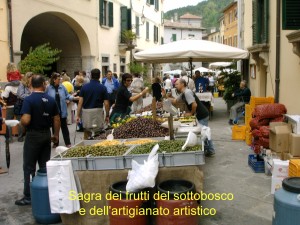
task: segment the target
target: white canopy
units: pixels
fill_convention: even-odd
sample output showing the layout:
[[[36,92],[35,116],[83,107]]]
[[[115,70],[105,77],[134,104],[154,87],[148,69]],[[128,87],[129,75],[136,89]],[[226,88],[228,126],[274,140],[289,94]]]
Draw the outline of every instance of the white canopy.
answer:
[[[158,46],[153,48],[138,52],[134,54],[134,58],[138,61],[157,63],[182,62],[186,62],[188,61],[193,62],[198,61],[207,62],[230,61],[234,59],[243,59],[248,57],[248,52],[244,50],[226,45],[214,42],[203,40],[192,40],[182,40]]]
[[[197,70],[202,73],[205,72],[210,72],[212,71],[204,67],[200,67],[195,69],[194,70],[194,71],[198,71]]]
[[[214,69],[222,67],[228,67],[232,65],[232,63],[230,62],[213,62],[215,63],[210,63],[209,66],[209,68]]]

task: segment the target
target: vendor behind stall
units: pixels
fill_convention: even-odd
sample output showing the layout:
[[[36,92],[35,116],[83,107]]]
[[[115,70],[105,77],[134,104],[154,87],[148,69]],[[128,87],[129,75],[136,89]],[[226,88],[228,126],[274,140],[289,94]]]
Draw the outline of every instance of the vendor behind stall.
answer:
[[[129,115],[129,114],[131,110],[130,106],[132,105],[132,102],[136,101],[149,91],[147,86],[143,91],[138,94],[134,96],[132,96],[132,92],[131,94],[128,89],[130,86],[133,80],[132,75],[128,73],[124,73],[122,77],[122,83],[120,87],[118,88],[116,96],[116,102],[113,108],[110,118],[110,123],[114,123],[117,122],[122,119],[127,115]]]
[[[195,115],[199,123],[200,124],[204,126],[208,126],[209,114],[208,110],[207,109],[200,101],[193,91],[187,88],[187,84],[185,80],[181,78],[176,81],[175,85],[178,92],[181,93],[176,99],[171,96],[170,97],[172,101],[173,104],[177,102],[179,100],[183,100],[187,106],[188,110],[189,109],[190,113],[187,113],[183,116],[188,116]],[[204,148],[206,157],[207,156],[211,156],[215,154],[213,143],[211,140],[207,140],[206,139]],[[162,95],[166,96],[166,92],[164,90]]]

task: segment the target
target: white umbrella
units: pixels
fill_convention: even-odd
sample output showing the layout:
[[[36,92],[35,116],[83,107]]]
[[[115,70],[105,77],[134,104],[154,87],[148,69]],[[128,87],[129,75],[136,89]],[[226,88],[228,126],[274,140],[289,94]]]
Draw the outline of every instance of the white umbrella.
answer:
[[[232,63],[230,62],[213,62],[215,63],[211,63],[209,64],[209,68],[214,69],[216,69],[222,67],[228,67],[232,65]]]
[[[229,61],[247,58],[249,54],[247,51],[241,49],[218,43],[204,40],[192,40],[182,40],[158,46],[157,47],[138,52],[134,54],[134,58],[138,61],[153,63],[158,63],[181,62],[185,62],[189,61],[190,63],[194,61],[211,62],[225,61]]]

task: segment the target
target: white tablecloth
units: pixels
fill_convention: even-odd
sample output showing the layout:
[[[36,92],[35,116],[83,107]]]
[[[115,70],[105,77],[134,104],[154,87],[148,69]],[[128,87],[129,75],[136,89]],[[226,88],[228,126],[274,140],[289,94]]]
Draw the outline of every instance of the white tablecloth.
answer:
[[[196,95],[199,99],[200,101],[209,102],[210,102],[213,107],[214,103],[214,99],[213,96],[211,92],[205,92],[201,93],[196,93]]]

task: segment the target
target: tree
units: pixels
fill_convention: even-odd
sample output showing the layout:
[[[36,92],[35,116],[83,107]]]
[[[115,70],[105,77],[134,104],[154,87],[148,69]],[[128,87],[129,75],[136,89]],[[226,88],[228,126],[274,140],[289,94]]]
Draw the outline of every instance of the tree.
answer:
[[[32,46],[30,49],[28,54],[24,59],[20,61],[19,66],[21,73],[31,72],[35,73],[44,74],[44,71],[50,70],[51,66],[50,65],[59,60],[59,58],[58,54],[62,51],[58,49],[54,49],[50,47],[50,43],[46,43],[41,45],[40,45],[33,49]]]

